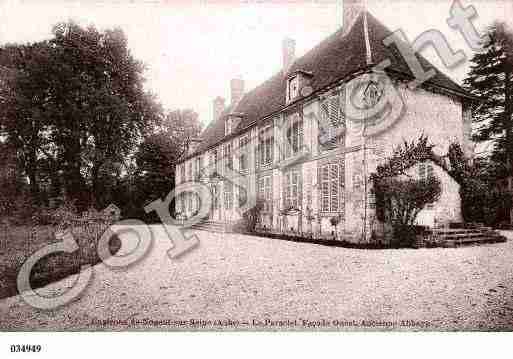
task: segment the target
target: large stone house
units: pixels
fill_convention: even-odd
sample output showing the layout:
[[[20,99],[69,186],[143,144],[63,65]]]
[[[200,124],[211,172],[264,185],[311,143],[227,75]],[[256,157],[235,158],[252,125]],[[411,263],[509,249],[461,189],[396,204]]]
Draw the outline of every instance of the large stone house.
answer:
[[[256,196],[265,201],[261,224],[263,230],[330,235],[335,231],[346,240],[360,241],[370,239],[372,231],[379,230],[374,215],[374,201],[368,178],[377,165],[405,140],[411,141],[423,134],[436,144],[435,152],[442,157],[452,142],[459,142],[467,155],[472,156],[470,105],[474,98],[418,54],[417,58],[425,69],[434,68],[435,75],[413,90],[408,85],[413,78],[412,71],[394,44],[387,46],[382,41],[392,33],[365,9],[362,0],[345,0],[343,7],[343,27],[301,57],[295,58],[295,42],[289,39],[283,41],[283,69],[254,89],[244,93],[244,82],[238,78],[231,81],[231,100],[228,107],[220,96],[214,100],[214,118],[177,166],[176,184],[198,180],[210,187],[213,199],[209,220],[215,222],[232,223],[240,218],[238,207],[247,197]],[[418,218],[419,223],[432,226],[461,221],[460,201],[457,183],[434,163],[426,162],[411,170],[415,176],[437,175],[443,183],[443,192],[440,200],[422,211]],[[391,108],[358,121],[350,116],[348,107],[375,102],[389,95]],[[197,204],[193,195],[184,194],[176,203],[178,213],[193,213]],[[379,80],[358,81],[367,77],[385,60],[389,61],[386,71],[388,85]],[[228,172],[235,172],[246,188],[235,185],[223,175]],[[335,217],[341,220],[335,229],[330,222]]]

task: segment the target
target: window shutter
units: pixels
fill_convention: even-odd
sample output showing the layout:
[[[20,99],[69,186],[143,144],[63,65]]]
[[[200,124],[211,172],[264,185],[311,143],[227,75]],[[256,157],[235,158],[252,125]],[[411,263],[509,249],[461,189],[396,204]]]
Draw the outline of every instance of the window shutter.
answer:
[[[270,212],[272,209],[272,203],[271,180],[272,176],[268,176],[264,178],[264,194],[266,203],[265,204],[265,209]]]
[[[330,208],[329,203],[329,194],[330,196],[329,189],[329,165],[324,165],[323,167],[322,165],[321,184],[321,207],[323,212],[329,212]]]
[[[328,101],[329,105],[329,118],[331,125],[335,128],[339,126],[340,124],[339,100],[338,95],[335,95],[330,97]]]
[[[298,193],[297,198],[297,208],[303,208],[303,172],[300,168],[296,173],[297,173],[297,189]]]
[[[288,173],[287,173],[282,176],[282,202],[283,208],[287,208],[288,206],[288,198],[287,194],[288,188]]]
[[[331,198],[331,211],[334,212],[338,212],[339,189],[338,182],[339,177],[338,170],[338,165],[336,164],[331,164],[330,167],[330,176]]]
[[[291,192],[292,192],[290,196],[291,198],[291,205],[295,207],[297,207],[298,189],[298,177],[297,172],[293,171],[291,174],[292,180],[291,188]]]
[[[271,137],[270,142],[270,162],[274,162],[274,137],[275,136]],[[272,132],[272,129],[271,130]]]
[[[298,122],[298,146],[297,148],[298,152],[302,151],[303,143],[304,139],[303,134],[303,121],[301,118]]]
[[[329,125],[328,127],[329,111],[328,104],[326,100],[320,100],[320,117],[318,123],[318,143],[322,151],[326,148],[324,148],[326,142],[329,138]]]

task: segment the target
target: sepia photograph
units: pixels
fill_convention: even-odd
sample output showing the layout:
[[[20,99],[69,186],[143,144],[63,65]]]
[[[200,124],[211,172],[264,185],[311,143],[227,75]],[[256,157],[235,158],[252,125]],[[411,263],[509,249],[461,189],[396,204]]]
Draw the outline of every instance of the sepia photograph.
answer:
[[[220,332],[333,332],[372,333],[513,332],[513,0],[363,0],[271,1],[6,0],[0,2],[0,335],[16,332]],[[45,353],[43,339],[6,341],[5,353]]]

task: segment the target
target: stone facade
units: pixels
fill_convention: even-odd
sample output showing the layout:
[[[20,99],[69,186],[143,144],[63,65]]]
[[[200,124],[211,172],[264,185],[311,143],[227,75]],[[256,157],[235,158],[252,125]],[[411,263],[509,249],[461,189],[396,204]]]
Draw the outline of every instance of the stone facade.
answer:
[[[434,152],[440,156],[446,155],[450,143],[459,142],[466,155],[472,157],[470,95],[433,67],[436,76],[414,90],[407,85],[415,77],[397,51],[386,47],[382,40],[393,33],[366,11],[364,0],[352,0],[343,2],[344,26],[299,59],[295,59],[293,42],[285,41],[283,68],[279,73],[245,95],[238,93],[221,115],[219,108],[215,108],[216,117],[203,133],[199,147],[191,152],[178,164],[176,182],[201,181],[209,187],[214,198],[209,220],[232,223],[242,218],[238,206],[241,199],[263,198],[264,204],[260,226],[262,230],[324,238],[342,238],[349,241],[365,242],[385,233],[383,224],[377,223],[369,178],[379,163],[385,160],[397,146],[425,135],[436,145]],[[462,221],[458,185],[440,168],[431,163],[433,174],[440,178],[443,185],[443,193],[439,201],[421,213],[419,223],[435,226]],[[176,201],[177,211],[191,216],[198,204],[191,194],[185,194]],[[387,76],[382,70],[372,71],[372,65],[388,61]],[[423,64],[430,64],[423,58]]]
[[[345,118],[346,123],[342,137],[333,148],[323,150],[319,142],[319,121],[305,114],[319,113],[324,99],[336,93],[341,103],[345,102],[344,82],[310,101],[298,104],[293,108],[273,116],[202,154],[188,159],[180,165],[177,174],[177,183],[194,180],[199,177],[212,188],[218,199],[210,217],[211,221],[234,222],[241,218],[238,208],[238,189],[227,190],[231,182],[222,178],[228,163],[233,163],[233,170],[246,180],[248,196],[272,198],[262,215],[261,228],[266,230],[322,237],[334,236],[355,242],[368,241],[375,234],[381,232],[382,225],[375,220],[369,176],[392,151],[406,140],[410,141],[426,134],[436,146],[434,150],[439,155],[445,155],[450,143],[457,141],[468,149],[470,141],[467,129],[468,116],[465,116],[464,105],[458,98],[422,89],[410,90],[405,85],[397,84],[396,88],[404,102],[404,113],[387,129],[374,136],[362,137],[362,126]],[[430,208],[422,211],[418,218],[418,222],[432,227],[461,221],[461,211],[458,184],[441,168],[432,163],[434,174],[442,181],[443,191],[441,199]],[[291,114],[297,114],[302,121],[303,148],[298,152],[304,154],[290,166],[284,147],[287,143],[287,124]],[[272,160],[264,164],[258,162],[259,147],[262,143],[259,132],[270,126],[272,130]],[[323,210],[323,169],[337,172],[337,179],[329,179],[329,211]],[[292,186],[293,198],[297,195],[297,204],[287,212],[287,173],[297,173],[298,183]],[[177,202],[178,211],[190,215],[195,211],[191,201],[186,198]],[[210,163],[211,167],[197,176],[201,169],[194,165],[200,156],[204,164]],[[258,192],[260,182],[270,188],[268,195]],[[240,158],[242,154],[247,157],[247,169],[242,172]],[[239,151],[241,140],[244,136],[249,139],[246,149]],[[332,226],[331,219],[338,216],[341,220],[339,225]],[[214,167],[221,179],[210,179]],[[231,146],[231,160],[225,156],[227,146]],[[213,164],[214,150],[218,153],[218,165]],[[186,171],[192,165],[192,172]],[[185,178],[181,175],[185,168]],[[412,168],[412,175],[417,170]]]

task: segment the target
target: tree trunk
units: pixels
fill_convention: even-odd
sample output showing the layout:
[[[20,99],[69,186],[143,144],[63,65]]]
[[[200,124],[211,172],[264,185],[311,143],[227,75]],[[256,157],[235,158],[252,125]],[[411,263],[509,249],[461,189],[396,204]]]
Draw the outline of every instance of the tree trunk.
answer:
[[[37,156],[35,150],[30,150],[26,155],[27,160],[26,162],[26,166],[25,170],[30,182],[30,193],[32,200],[35,205],[38,205],[40,200],[39,195],[39,186],[37,172]]]
[[[92,203],[95,207],[95,208],[99,210],[100,208],[100,204],[101,184],[99,178],[101,163],[97,162],[96,161],[93,165],[91,176],[93,177],[91,178],[92,184]]]
[[[513,167],[513,107],[512,100],[513,102],[512,76],[511,72],[507,71],[505,75],[505,115],[504,122],[505,136],[506,146],[505,150],[506,154],[506,168],[510,174]]]

